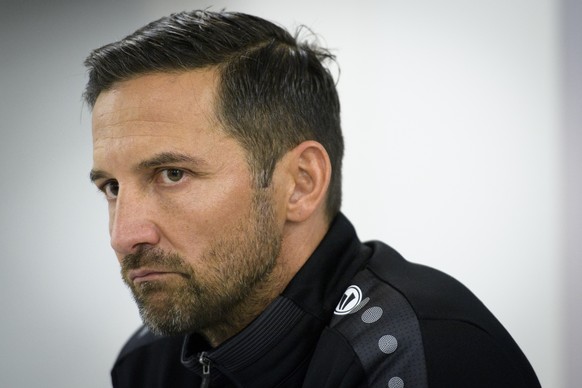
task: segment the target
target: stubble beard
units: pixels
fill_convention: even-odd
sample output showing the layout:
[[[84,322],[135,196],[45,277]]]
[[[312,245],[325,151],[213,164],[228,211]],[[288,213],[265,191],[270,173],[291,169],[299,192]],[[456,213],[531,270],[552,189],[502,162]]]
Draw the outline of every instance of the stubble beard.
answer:
[[[179,254],[165,252],[158,248],[145,248],[134,254],[127,255],[122,261],[122,277],[132,292],[144,324],[153,332],[160,335],[176,335],[196,332],[201,333],[211,328],[227,324],[240,318],[232,315],[240,313],[240,306],[259,289],[264,291],[266,283],[271,280],[281,249],[282,237],[277,225],[275,216],[269,193],[266,189],[259,189],[253,196],[249,217],[240,220],[234,228],[223,231],[219,237],[209,243],[209,248],[202,256],[200,262],[203,269],[195,269]],[[152,268],[179,274],[169,281],[147,281],[135,284],[128,278],[128,270],[142,268]]]

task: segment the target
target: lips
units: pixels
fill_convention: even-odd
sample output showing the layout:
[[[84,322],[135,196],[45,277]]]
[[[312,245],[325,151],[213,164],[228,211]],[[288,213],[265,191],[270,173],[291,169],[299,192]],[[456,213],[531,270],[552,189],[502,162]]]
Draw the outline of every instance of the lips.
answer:
[[[134,282],[151,281],[163,277],[167,275],[181,275],[175,272],[155,269],[137,269],[135,270],[130,270],[128,273],[128,277],[131,282],[136,283]]]

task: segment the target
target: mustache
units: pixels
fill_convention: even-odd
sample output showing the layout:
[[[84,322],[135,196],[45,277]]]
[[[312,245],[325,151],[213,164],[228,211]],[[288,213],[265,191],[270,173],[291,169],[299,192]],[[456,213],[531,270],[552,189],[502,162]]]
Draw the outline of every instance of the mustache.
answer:
[[[166,252],[159,248],[144,248],[123,257],[121,264],[121,271],[124,278],[125,278],[128,271],[143,268],[149,268],[182,273],[185,275],[189,275],[191,271],[190,267],[186,262],[183,257],[176,253],[172,253]]]

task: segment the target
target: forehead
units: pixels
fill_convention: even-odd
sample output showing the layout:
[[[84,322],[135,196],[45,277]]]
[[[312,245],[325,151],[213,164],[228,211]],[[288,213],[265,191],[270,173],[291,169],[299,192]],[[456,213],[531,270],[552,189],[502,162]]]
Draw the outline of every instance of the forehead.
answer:
[[[112,88],[101,93],[97,99],[93,111],[93,153],[94,169],[99,170],[112,171],[125,166],[134,165],[157,154],[168,153],[178,153],[201,159],[211,160],[219,164],[222,159],[243,159],[246,154],[240,145],[224,131],[216,118],[214,101],[216,93],[217,75],[214,70],[197,70],[177,73],[159,73],[145,75],[115,84]]]
[[[147,132],[153,131],[160,134],[160,128],[166,125],[190,127],[198,125],[206,127],[217,127],[215,108],[216,87],[218,76],[215,70],[204,69],[170,73],[155,73],[138,76],[132,79],[115,83],[111,88],[102,92],[98,97],[94,106],[92,119],[94,136],[101,137],[122,127],[128,136],[132,131]]]

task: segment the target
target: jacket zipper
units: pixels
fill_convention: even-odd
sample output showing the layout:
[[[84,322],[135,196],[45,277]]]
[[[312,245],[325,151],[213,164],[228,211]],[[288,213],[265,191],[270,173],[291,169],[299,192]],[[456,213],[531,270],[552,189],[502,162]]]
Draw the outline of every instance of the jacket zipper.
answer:
[[[209,388],[210,384],[210,369],[211,361],[206,356],[206,352],[202,352],[199,358],[199,362],[202,366],[202,379],[201,388]]]

